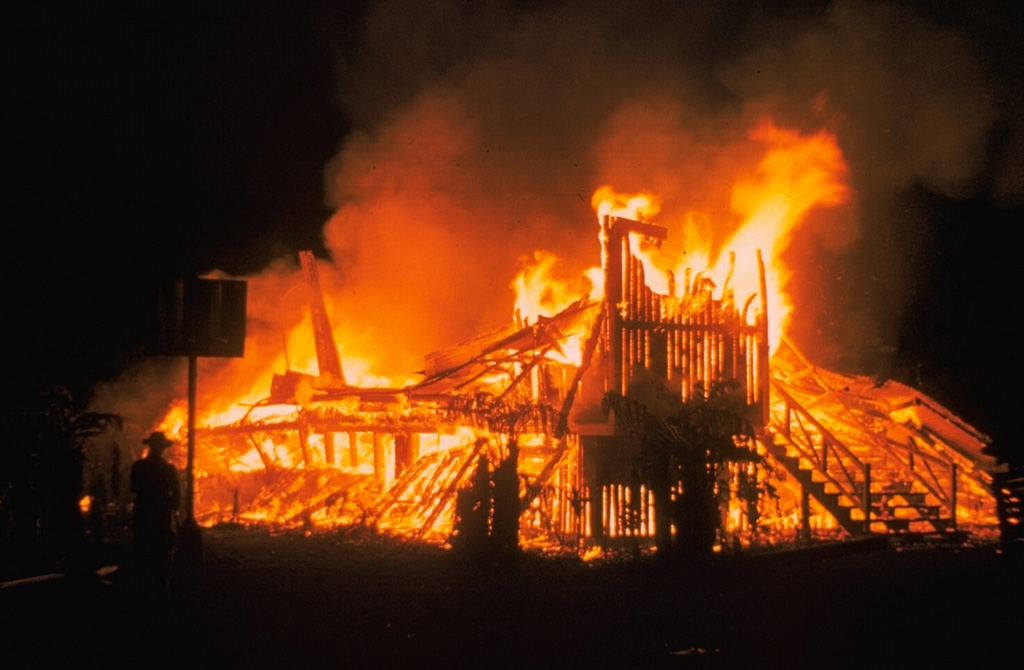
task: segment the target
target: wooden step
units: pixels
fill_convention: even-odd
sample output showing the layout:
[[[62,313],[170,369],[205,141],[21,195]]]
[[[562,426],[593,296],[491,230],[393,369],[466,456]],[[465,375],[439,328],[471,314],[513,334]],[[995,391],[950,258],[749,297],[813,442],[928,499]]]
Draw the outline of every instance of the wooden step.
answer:
[[[872,510],[880,513],[883,509],[893,516],[897,516],[902,512],[909,510],[913,510],[919,517],[933,518],[937,518],[944,508],[940,505],[913,505],[891,504],[887,505],[883,508],[882,506],[876,504],[871,506]]]
[[[870,524],[873,532],[877,532],[874,527],[881,525],[885,527],[887,532],[893,533],[914,532],[927,532],[921,527],[926,525],[930,527],[933,532],[945,532],[953,528],[953,523],[952,519],[944,518],[928,518],[906,519],[886,518],[884,519],[872,517]],[[913,525],[915,530],[911,531]]]
[[[929,494],[925,492],[913,492],[883,491],[872,490],[871,495],[872,504],[880,502],[884,499],[893,500],[899,498],[903,499],[907,505],[927,505],[926,499]]]

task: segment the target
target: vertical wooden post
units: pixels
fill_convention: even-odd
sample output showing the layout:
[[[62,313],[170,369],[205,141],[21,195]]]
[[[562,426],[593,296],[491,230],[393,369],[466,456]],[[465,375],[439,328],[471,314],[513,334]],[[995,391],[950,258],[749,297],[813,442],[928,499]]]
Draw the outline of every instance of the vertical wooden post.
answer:
[[[325,458],[326,464],[330,467],[336,466],[336,451],[335,446],[336,434],[333,432],[324,432]]]
[[[957,525],[957,516],[956,512],[957,498],[957,483],[958,469],[956,463],[952,463],[951,466],[951,474],[950,507],[952,529],[956,531]]]
[[[801,484],[800,511],[801,519],[800,534],[802,539],[809,539],[811,534],[810,525],[810,496],[805,486]]]
[[[395,477],[399,476],[412,462],[410,446],[410,434],[406,432],[399,432],[394,434],[395,466]]]
[[[195,422],[197,398],[197,356],[191,354],[188,358],[188,426],[187,449],[186,482],[185,509],[185,518],[189,521],[194,520],[194,465],[195,443]]]
[[[421,433],[409,433],[409,448],[410,464],[415,462],[419,459],[421,452]]]
[[[714,301],[709,293],[702,316],[702,323],[703,329],[702,336],[703,348],[702,369],[705,394],[709,394],[713,383],[716,381],[713,368],[714,363],[713,356],[715,341],[714,334],[712,330],[713,312]]]
[[[324,377],[333,383],[345,385],[346,383],[337,346],[326,310],[314,256],[311,251],[299,251],[299,258],[311,292],[310,301],[310,311],[314,334],[314,340],[320,376]]]
[[[313,463],[309,447],[309,436],[310,436],[308,424],[304,421],[300,421],[297,431],[300,449],[302,456],[303,462],[306,468],[312,467]]]
[[[351,468],[358,468],[360,464],[359,462],[358,443],[358,433],[353,431],[348,432],[349,450],[349,463]]]
[[[770,421],[770,398],[769,341],[769,321],[765,266],[760,249],[757,249],[757,255],[759,274],[759,288],[761,295],[761,321],[762,331],[761,336],[762,340],[759,347],[759,364],[758,368],[759,386],[759,391],[762,413],[762,425],[768,425]]]
[[[870,533],[870,527],[871,521],[870,517],[871,507],[871,463],[864,463],[864,489],[862,499],[862,507],[864,515],[864,534]]]
[[[606,312],[609,326],[610,371],[609,388],[624,394],[624,385],[622,376],[623,356],[622,319],[619,304],[622,300],[623,261],[622,242],[621,237],[617,232],[613,233],[612,217],[606,215],[602,220],[602,239],[603,245],[602,254],[604,263]]]
[[[386,450],[382,433],[375,432],[372,434],[373,444],[373,448],[374,474],[377,482],[383,486],[386,482]]]

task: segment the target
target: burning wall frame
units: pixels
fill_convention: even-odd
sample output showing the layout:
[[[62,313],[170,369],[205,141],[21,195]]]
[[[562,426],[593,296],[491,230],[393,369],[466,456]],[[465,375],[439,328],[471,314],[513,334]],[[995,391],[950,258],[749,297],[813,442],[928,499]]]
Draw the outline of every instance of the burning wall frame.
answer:
[[[728,381],[736,385],[736,394],[743,399],[741,412],[754,427],[763,427],[768,411],[768,329],[763,262],[759,259],[761,294],[748,297],[739,307],[728,283],[716,293],[714,284],[701,276],[688,273],[678,294],[674,275],[668,273],[668,294],[658,294],[647,286],[644,267],[632,252],[632,239],[640,237],[661,242],[667,239],[668,230],[650,223],[606,215],[602,220],[602,268],[605,278],[604,319],[601,323],[602,342],[591,365],[595,373],[583,382],[626,395],[632,380],[639,375],[653,375],[684,401],[704,394],[716,384]],[[597,421],[589,425],[577,420],[573,428],[581,434],[582,511],[585,534],[594,541],[604,543],[619,537],[650,538],[654,535],[654,503],[652,493],[635,480],[632,454],[615,426]],[[750,306],[760,296],[759,310],[751,319]]]

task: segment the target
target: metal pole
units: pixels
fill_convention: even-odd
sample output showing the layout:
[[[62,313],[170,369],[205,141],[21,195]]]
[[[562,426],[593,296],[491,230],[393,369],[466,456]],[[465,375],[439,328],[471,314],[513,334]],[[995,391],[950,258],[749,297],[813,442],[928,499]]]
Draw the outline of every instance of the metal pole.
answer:
[[[188,420],[187,459],[185,483],[185,517],[180,527],[177,545],[177,559],[181,565],[190,568],[198,564],[202,558],[202,538],[200,529],[194,517],[194,467],[197,370],[197,357],[191,354],[188,358]]]

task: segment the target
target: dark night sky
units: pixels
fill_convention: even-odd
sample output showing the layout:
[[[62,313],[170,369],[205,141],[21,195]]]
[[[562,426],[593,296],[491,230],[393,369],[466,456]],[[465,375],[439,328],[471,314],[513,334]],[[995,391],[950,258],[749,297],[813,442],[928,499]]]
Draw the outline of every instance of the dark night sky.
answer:
[[[7,346],[19,373],[84,388],[92,378],[111,376],[139,341],[146,307],[161,280],[220,270],[239,275],[258,271],[272,258],[303,248],[322,249],[321,228],[329,213],[323,197],[323,169],[349,128],[335,101],[331,50],[310,33],[314,4],[241,3],[234,7],[193,3],[66,7],[44,3],[24,12],[7,26],[13,35],[8,127],[8,202],[13,204],[3,278],[10,301]]]
[[[53,380],[85,393],[93,380],[114,377],[140,341],[146,306],[160,280],[218,269],[239,275],[258,271],[273,259],[309,248],[323,252],[322,227],[332,211],[325,202],[324,167],[356,124],[375,118],[372,112],[354,119],[352,102],[340,100],[337,64],[355,58],[364,3],[138,3],[117,9],[38,3],[7,18],[7,217],[4,271],[7,358],[13,362],[6,387]],[[987,186],[957,200],[911,184],[902,191],[902,210],[910,223],[895,234],[911,238],[905,261],[919,282],[918,299],[903,319],[882,371],[924,388],[990,433],[1006,433],[1017,401],[1001,390],[1007,375],[1021,370],[1018,338],[1008,334],[1015,320],[1020,252],[1014,247],[1023,209],[1020,202],[995,206]],[[940,24],[987,26],[990,43],[980,44],[1012,119],[1021,120],[1021,10],[1006,10],[987,21],[953,3],[926,3],[921,10]],[[990,132],[989,144],[1021,142],[1020,127],[1007,122]],[[772,3],[761,3],[757,10],[776,15]]]

